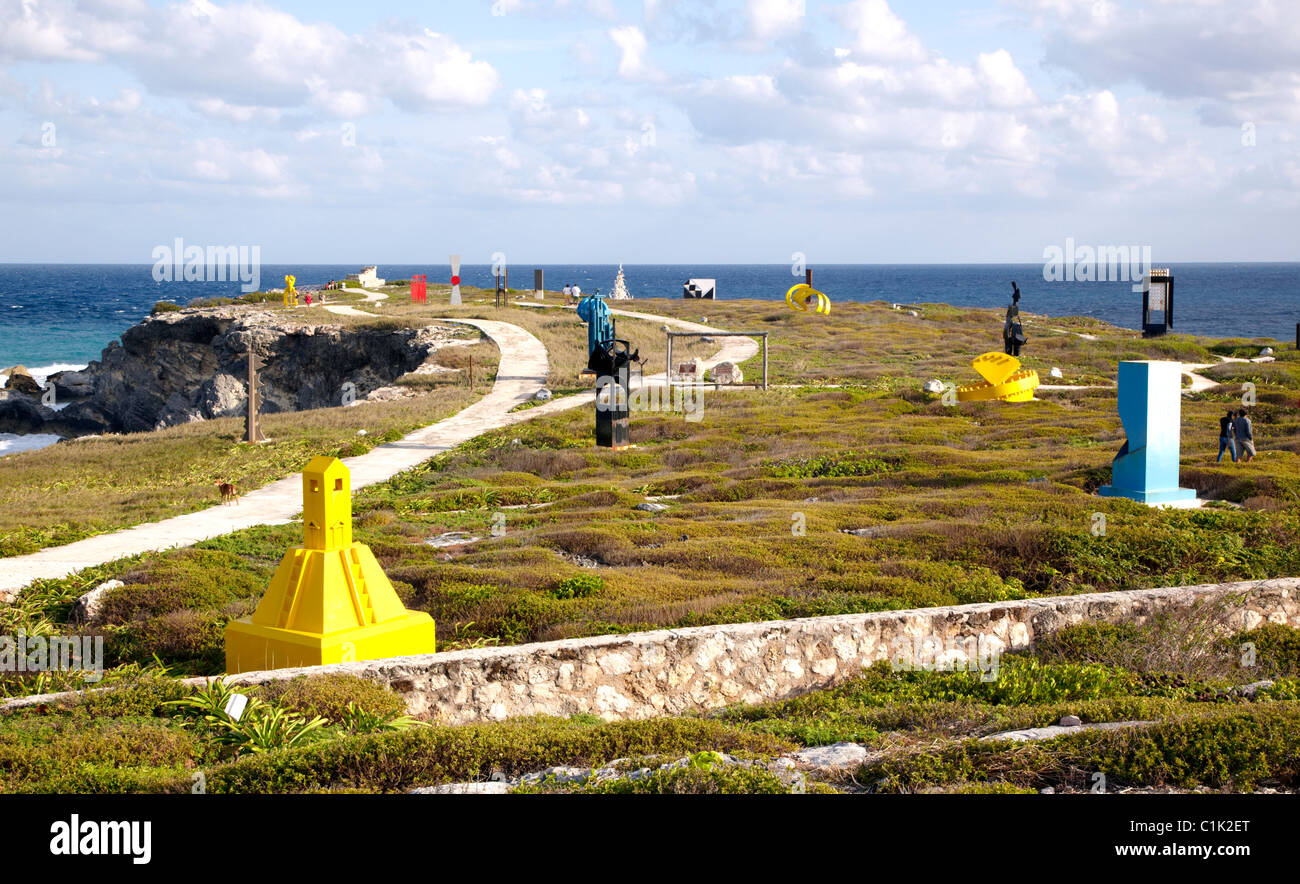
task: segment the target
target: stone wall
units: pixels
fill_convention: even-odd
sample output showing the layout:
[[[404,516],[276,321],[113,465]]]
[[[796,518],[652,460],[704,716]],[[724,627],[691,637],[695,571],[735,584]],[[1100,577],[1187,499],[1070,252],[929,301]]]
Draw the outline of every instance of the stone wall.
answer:
[[[1140,623],[1158,612],[1195,606],[1228,630],[1251,629],[1267,621],[1300,626],[1300,577],[1262,581],[1056,597],[1020,601],[658,631],[323,666],[241,674],[234,681],[251,685],[305,674],[350,673],[385,683],[406,697],[410,713],[444,723],[463,723],[537,714],[564,716],[590,712],[606,719],[641,718],[781,699],[833,685],[877,661],[899,658],[924,666],[934,658],[928,650],[924,662],[913,655],[924,647],[943,656],[960,658],[978,645],[980,655],[1025,648],[1037,639],[1069,625],[1091,621]]]
[[[384,683],[404,696],[411,714],[439,722],[456,724],[538,714],[565,716],[586,712],[608,719],[641,718],[781,699],[834,685],[879,660],[897,660],[919,666],[932,665],[936,658],[983,668],[1002,651],[1022,649],[1054,631],[1081,622],[1143,622],[1158,612],[1196,608],[1227,631],[1250,629],[1269,621],[1300,627],[1300,577],[1260,581],[1043,598],[1019,601],[669,630],[243,674],[233,677],[234,683],[257,684],[305,675],[349,673]],[[0,711],[59,699],[55,694],[0,703]]]

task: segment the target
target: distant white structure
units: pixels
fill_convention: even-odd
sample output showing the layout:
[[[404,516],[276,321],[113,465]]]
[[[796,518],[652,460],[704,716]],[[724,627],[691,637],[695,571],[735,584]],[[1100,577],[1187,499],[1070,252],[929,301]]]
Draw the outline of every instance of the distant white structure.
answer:
[[[350,274],[345,278],[349,281],[354,281],[359,282],[361,286],[366,288],[373,287],[380,287],[384,285],[387,280],[377,277],[377,266],[366,266],[357,274]]]
[[[716,299],[716,279],[691,278],[684,286],[683,293],[684,298]]]
[[[626,286],[623,268],[620,262],[618,273],[613,288],[609,298],[616,300],[629,300],[633,298]]]

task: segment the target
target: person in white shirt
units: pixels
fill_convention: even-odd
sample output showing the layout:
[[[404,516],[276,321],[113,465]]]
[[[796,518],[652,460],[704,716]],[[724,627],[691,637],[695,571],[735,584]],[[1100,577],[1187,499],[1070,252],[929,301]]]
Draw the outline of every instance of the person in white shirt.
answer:
[[[566,284],[563,289],[563,296],[567,297],[571,296],[572,292],[572,288],[570,284]]]
[[[573,285],[571,290],[571,294],[574,299],[580,299],[582,295],[582,291],[579,285]]]

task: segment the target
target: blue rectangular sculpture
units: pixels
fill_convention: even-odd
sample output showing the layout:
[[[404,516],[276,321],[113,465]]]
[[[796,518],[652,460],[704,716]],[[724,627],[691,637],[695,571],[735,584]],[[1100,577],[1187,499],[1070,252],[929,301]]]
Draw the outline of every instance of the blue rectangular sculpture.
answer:
[[[1184,503],[1194,501],[1197,495],[1194,489],[1179,487],[1181,416],[1181,363],[1165,361],[1126,361],[1120,363],[1118,375],[1118,409],[1128,439],[1114,460],[1112,483],[1099,489],[1101,496],[1124,497],[1152,505]]]

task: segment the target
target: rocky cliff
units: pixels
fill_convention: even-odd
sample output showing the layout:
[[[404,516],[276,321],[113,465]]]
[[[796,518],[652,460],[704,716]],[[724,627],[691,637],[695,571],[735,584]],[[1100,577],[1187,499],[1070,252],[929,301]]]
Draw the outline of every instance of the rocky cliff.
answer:
[[[91,433],[148,431],[197,420],[244,415],[246,408],[247,357],[250,350],[262,361],[263,414],[341,405],[350,383],[358,400],[420,366],[439,348],[461,332],[454,328],[396,329],[313,325],[268,312],[229,308],[211,308],[153,315],[127,331],[83,371],[52,379],[60,403],[69,403],[59,411],[44,406],[39,398],[14,389],[0,393],[0,432],[47,432],[67,436]]]

